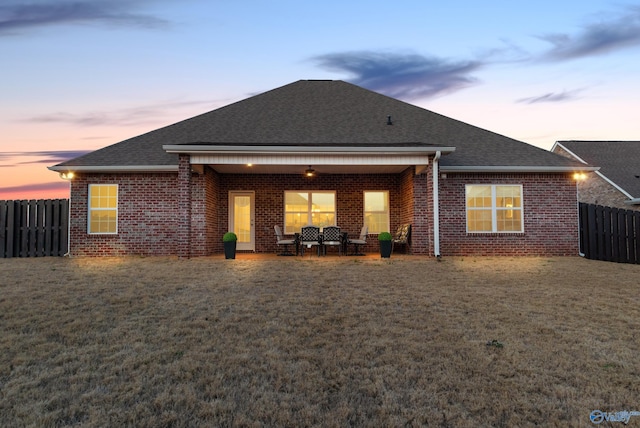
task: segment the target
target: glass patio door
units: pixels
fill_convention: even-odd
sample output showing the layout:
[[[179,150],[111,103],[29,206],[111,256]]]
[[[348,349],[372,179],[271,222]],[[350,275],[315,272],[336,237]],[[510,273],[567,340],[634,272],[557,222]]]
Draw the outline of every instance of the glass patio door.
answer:
[[[229,230],[234,232],[238,238],[236,250],[244,250],[255,251],[255,221],[254,217],[255,209],[254,205],[255,193],[252,191],[234,191],[229,193]]]

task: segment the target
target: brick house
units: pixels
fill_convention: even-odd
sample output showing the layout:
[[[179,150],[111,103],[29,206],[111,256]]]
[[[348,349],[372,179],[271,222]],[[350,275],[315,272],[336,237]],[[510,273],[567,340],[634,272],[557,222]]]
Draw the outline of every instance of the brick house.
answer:
[[[377,234],[411,222],[411,253],[429,255],[573,255],[578,253],[576,195],[573,172],[594,170],[587,165],[342,81],[301,80],[50,167],[60,173],[74,172],[71,187],[70,253],[75,256],[124,255],[128,254],[198,256],[222,253],[221,235],[231,229],[239,235],[238,251],[275,252],[274,225],[280,225],[289,236],[305,224],[338,225],[351,236],[357,235],[364,223],[369,226],[370,237],[364,251],[378,251]]]
[[[585,179],[579,183],[579,202],[639,211],[640,207],[640,166],[637,162],[640,158],[640,141],[589,141],[571,140],[569,141],[557,141],[552,148],[552,152],[562,155],[585,164],[597,165],[600,169],[585,174]]]

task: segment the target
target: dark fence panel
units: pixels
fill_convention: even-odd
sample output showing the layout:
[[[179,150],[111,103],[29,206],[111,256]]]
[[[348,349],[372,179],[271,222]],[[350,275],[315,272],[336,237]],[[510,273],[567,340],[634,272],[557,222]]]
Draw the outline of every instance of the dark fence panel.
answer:
[[[596,205],[579,203],[579,213],[580,249],[586,258],[598,260],[626,263],[640,264],[640,212]]]
[[[25,257],[62,256],[67,253],[68,245],[69,200],[65,199],[53,199],[51,200],[0,200],[0,258]]]

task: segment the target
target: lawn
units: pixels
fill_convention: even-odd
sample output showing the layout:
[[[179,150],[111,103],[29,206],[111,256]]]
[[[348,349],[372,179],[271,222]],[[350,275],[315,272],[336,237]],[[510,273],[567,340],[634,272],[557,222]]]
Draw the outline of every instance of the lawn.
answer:
[[[219,258],[74,258],[0,259],[0,427],[107,426],[165,427],[222,426],[254,427],[434,426],[591,426],[591,411],[640,411],[640,267],[574,258],[449,258],[393,257],[388,260],[355,257],[239,258],[233,261]],[[640,416],[633,416],[630,425],[640,425]]]

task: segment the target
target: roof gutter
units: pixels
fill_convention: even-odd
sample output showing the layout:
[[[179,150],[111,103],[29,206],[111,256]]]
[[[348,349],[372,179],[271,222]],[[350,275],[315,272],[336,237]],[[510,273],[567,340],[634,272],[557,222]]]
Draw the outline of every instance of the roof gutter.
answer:
[[[584,165],[586,166],[443,166],[439,169],[443,172],[475,173],[479,172],[496,173],[551,173],[574,172],[578,171],[585,172],[598,171],[601,167],[594,167]]]
[[[129,166],[121,165],[106,166],[102,165],[98,166],[87,166],[59,165],[48,167],[47,168],[52,171],[61,172],[67,172],[71,171],[76,172],[102,172],[109,173],[126,172],[149,173],[176,172],[178,171],[178,165],[133,165]]]
[[[640,198],[632,198],[632,199],[624,201],[625,205],[640,205]]]
[[[168,153],[197,154],[266,154],[270,155],[282,153],[291,154],[311,154],[336,155],[348,153],[357,154],[378,154],[387,155],[392,154],[415,155],[433,154],[439,151],[446,154],[455,151],[455,147],[446,147],[408,146],[404,147],[382,146],[311,146],[245,145],[163,145],[163,149]]]
[[[437,151],[433,160],[433,216],[434,238],[434,254],[438,259],[441,257],[440,250],[439,227],[439,160],[441,156],[441,152]]]

